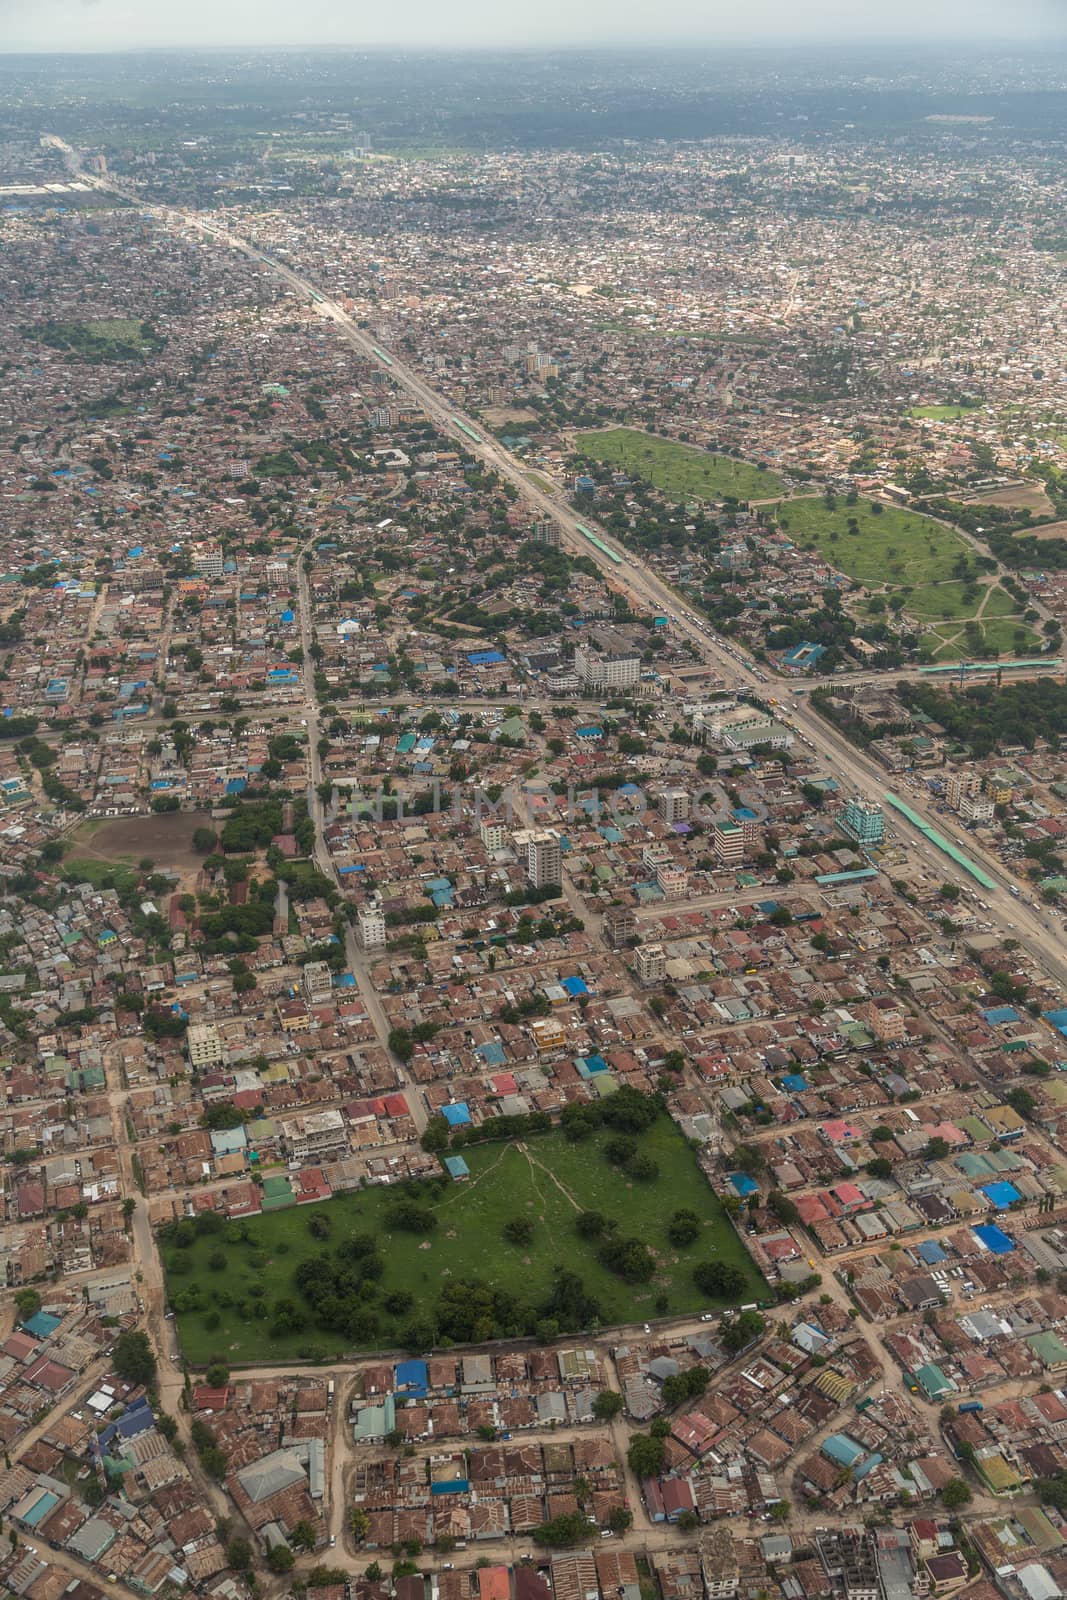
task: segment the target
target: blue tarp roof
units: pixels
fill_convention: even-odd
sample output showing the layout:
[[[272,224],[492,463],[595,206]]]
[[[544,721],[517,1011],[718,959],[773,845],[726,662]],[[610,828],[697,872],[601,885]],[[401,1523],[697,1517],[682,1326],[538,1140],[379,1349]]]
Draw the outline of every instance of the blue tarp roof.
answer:
[[[791,1093],[800,1093],[806,1091],[809,1087],[807,1079],[801,1074],[794,1073],[785,1075],[781,1081],[782,1087]]]
[[[504,1064],[506,1060],[506,1053],[502,1042],[498,1040],[492,1040],[476,1046],[473,1053],[478,1055],[485,1066],[499,1066]]]
[[[1014,1241],[994,1224],[981,1224],[974,1227],[972,1231],[980,1241],[991,1253],[999,1255],[1012,1252],[1015,1248]]]
[[[505,663],[506,657],[500,651],[494,650],[468,652],[467,658],[470,665],[475,666]]]
[[[981,1190],[998,1210],[1007,1209],[1022,1197],[1020,1193],[1012,1183],[1003,1180],[980,1185]]]
[[[759,1187],[758,1183],[746,1174],[740,1173],[733,1173],[730,1178],[731,1183],[740,1197],[746,1197],[758,1191]]]
[[[822,1451],[832,1461],[841,1466],[851,1468],[865,1453],[863,1447],[844,1434],[832,1434],[823,1441]]]
[[[459,1126],[471,1123],[470,1111],[466,1103],[461,1102],[454,1104],[446,1105],[441,1108],[441,1113],[450,1126]]]
[[[934,1265],[939,1264],[948,1258],[947,1253],[941,1244],[935,1239],[929,1239],[916,1247],[916,1255],[927,1265]]]
[[[425,1395],[428,1383],[428,1369],[425,1360],[412,1359],[397,1364],[394,1373],[396,1387],[418,1397]]]
[[[61,1319],[43,1311],[39,1310],[31,1317],[23,1321],[21,1325],[28,1333],[37,1338],[42,1339],[46,1338],[60,1325]]]
[[[572,976],[562,980],[562,987],[572,998],[589,994],[588,987],[583,979],[577,976]]]
[[[453,1179],[461,1179],[469,1176],[469,1168],[463,1157],[458,1155],[445,1156],[445,1167]]]
[[[983,1011],[982,1016],[986,1023],[993,1025],[1015,1022],[1019,1020],[1019,1014],[1012,1006],[1001,1006]]]

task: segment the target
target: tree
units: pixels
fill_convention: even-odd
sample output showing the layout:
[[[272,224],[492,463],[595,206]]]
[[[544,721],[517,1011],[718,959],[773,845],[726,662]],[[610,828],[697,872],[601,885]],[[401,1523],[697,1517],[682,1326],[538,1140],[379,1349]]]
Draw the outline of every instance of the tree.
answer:
[[[618,1535],[625,1533],[633,1523],[633,1513],[623,1505],[617,1505],[612,1507],[608,1517],[608,1524],[611,1531]]]
[[[526,1217],[519,1216],[511,1219],[506,1223],[503,1229],[504,1238],[510,1243],[521,1246],[527,1244],[532,1240],[534,1232],[534,1225],[532,1220]]]
[[[204,826],[196,828],[192,836],[192,843],[194,850],[201,854],[208,855],[214,850],[217,842],[217,835],[214,829]]]
[[[747,1281],[743,1269],[733,1264],[717,1260],[698,1264],[693,1270],[693,1279],[697,1287],[705,1294],[712,1298],[725,1299],[734,1298],[744,1290]]]
[[[631,1437],[627,1457],[630,1468],[638,1478],[649,1478],[658,1477],[663,1469],[665,1458],[665,1442],[646,1434],[637,1433]]]
[[[942,1502],[947,1509],[959,1509],[968,1504],[972,1498],[972,1492],[970,1487],[964,1479],[958,1477],[948,1480],[941,1492]]]
[[[349,1517],[349,1530],[357,1543],[361,1543],[366,1539],[370,1526],[369,1514],[361,1507],[357,1506],[352,1508]]]
[[[112,1364],[117,1375],[130,1383],[149,1388],[154,1387],[156,1379],[156,1359],[146,1332],[136,1330],[122,1334],[116,1342],[112,1354]]]
[[[745,1311],[723,1323],[720,1332],[720,1336],[725,1347],[732,1353],[737,1353],[759,1338],[765,1330],[766,1324],[762,1315],[757,1311]]]
[[[205,1382],[208,1387],[215,1388],[221,1388],[228,1384],[229,1376],[229,1369],[226,1363],[220,1360],[216,1360],[209,1364],[205,1372]]]
[[[248,1540],[240,1537],[234,1537],[228,1541],[226,1548],[227,1559],[230,1566],[237,1571],[249,1571],[252,1565],[252,1549]]]
[[[677,1247],[683,1247],[697,1238],[701,1230],[701,1224],[698,1215],[692,1210],[683,1208],[674,1213],[667,1227],[667,1236],[671,1243]]]
[[[605,1389],[599,1392],[594,1398],[592,1408],[594,1416],[597,1420],[609,1421],[619,1415],[623,1408],[624,1404],[623,1396],[614,1390]]]
[[[282,1574],[290,1572],[295,1564],[295,1556],[293,1550],[284,1544],[276,1544],[269,1547],[266,1558],[268,1566],[273,1573]]]

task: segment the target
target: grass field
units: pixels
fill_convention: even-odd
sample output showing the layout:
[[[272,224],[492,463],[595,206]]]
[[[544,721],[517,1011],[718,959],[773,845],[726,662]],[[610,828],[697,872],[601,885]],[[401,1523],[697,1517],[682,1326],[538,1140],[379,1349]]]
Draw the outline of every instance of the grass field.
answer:
[[[966,406],[958,406],[930,405],[912,407],[907,415],[914,419],[937,420],[950,420],[963,417],[978,408],[974,405]]]
[[[983,619],[1013,615],[1017,611],[1016,602],[998,585],[980,584],[970,587],[957,580],[925,586],[908,595],[906,609],[909,614],[921,620],[959,619],[964,620],[981,614]]]
[[[736,1264],[747,1273],[741,1303],[765,1296],[766,1288],[674,1123],[664,1116],[637,1138],[640,1150],[657,1161],[660,1176],[652,1182],[634,1182],[603,1157],[604,1131],[576,1144],[557,1131],[518,1143],[475,1145],[464,1151],[471,1178],[448,1186],[433,1203],[438,1226],[425,1237],[389,1229],[386,1217],[398,1198],[395,1190],[378,1188],[345,1194],[317,1205],[290,1208],[227,1224],[222,1235],[199,1236],[188,1250],[188,1270],[175,1272],[176,1246],[163,1244],[169,1293],[177,1297],[199,1284],[205,1301],[199,1310],[177,1310],[182,1349],[191,1362],[204,1363],[217,1353],[234,1362],[334,1356],[348,1345],[343,1335],[316,1327],[294,1281],[295,1268],[310,1254],[334,1249],[354,1233],[373,1232],[387,1263],[379,1294],[403,1288],[415,1296],[418,1316],[432,1315],[439,1289],[450,1280],[476,1280],[512,1292],[534,1309],[547,1299],[557,1263],[576,1272],[599,1303],[604,1325],[652,1317],[657,1299],[664,1295],[669,1314],[701,1310],[712,1304],[692,1283],[692,1266],[715,1257]],[[579,1210],[595,1210],[617,1220],[621,1234],[643,1240],[657,1256],[657,1271],[650,1284],[630,1285],[599,1264],[593,1244],[578,1235],[572,1223]],[[689,1208],[702,1220],[702,1234],[681,1250],[669,1243],[665,1228],[674,1210]],[[276,1338],[271,1332],[271,1308],[287,1297],[308,1311],[308,1325]],[[380,1317],[374,1348],[395,1348],[412,1313],[393,1318],[375,1301]],[[519,1215],[534,1221],[530,1243],[516,1247],[503,1239],[503,1225]],[[329,1239],[324,1243],[312,1238],[308,1225],[317,1214],[330,1219]],[[252,1317],[246,1295],[260,1283],[267,1293],[259,1320]],[[212,1270],[208,1258],[222,1247],[226,1270]]]
[[[805,497],[784,502],[778,515],[779,525],[801,546],[814,545],[829,563],[868,588],[899,588],[906,585],[918,588],[952,579],[954,562],[962,555],[970,557],[970,549],[953,530],[922,514],[888,505],[877,514],[864,499],[849,507],[841,498],[830,511],[823,498]],[[853,519],[859,532],[849,533],[848,520]]]
[[[742,500],[771,498],[783,492],[784,484],[775,473],[727,456],[710,454],[699,449],[632,429],[617,429],[579,433],[575,440],[577,449],[596,460],[621,467],[627,472],[652,483],[672,499],[680,502],[691,498],[719,500],[729,495]]]

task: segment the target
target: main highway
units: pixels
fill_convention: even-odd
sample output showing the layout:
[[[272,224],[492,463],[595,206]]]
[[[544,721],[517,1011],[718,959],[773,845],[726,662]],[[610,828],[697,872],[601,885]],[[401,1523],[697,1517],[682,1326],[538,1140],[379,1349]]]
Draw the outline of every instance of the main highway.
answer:
[[[210,215],[145,203],[141,197],[105,177],[83,171],[76,152],[59,137],[47,137],[83,181],[129,201],[165,226],[185,231],[191,229],[255,262],[287,286],[297,299],[311,303],[360,357],[377,368],[422,407],[433,424],[511,485],[540,516],[558,524],[563,546],[594,561],[609,581],[654,614],[670,616],[673,633],[688,639],[705,662],[731,686],[765,696],[773,688],[746,654],[714,632],[705,620],[687,609],[690,603],[634,553],[585,515],[581,516],[531,481],[525,465],[394,352],[386,351],[312,281]],[[936,815],[922,794],[908,794],[909,807],[983,868],[996,887],[980,891],[990,916],[1038,961],[1054,981],[1067,990],[1067,960],[1062,952],[1064,942],[1050,909],[1012,896],[1013,876],[952,818]],[[879,766],[798,697],[790,705],[792,721],[842,788],[879,802],[885,798],[886,778]],[[892,821],[933,870],[974,894],[976,883],[896,812]],[[603,555],[579,530],[588,525],[618,560]]]

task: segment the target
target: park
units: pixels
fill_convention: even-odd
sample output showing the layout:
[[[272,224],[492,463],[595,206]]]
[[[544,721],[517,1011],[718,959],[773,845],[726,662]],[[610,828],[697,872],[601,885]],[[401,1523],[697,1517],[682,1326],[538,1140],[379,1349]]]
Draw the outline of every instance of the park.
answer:
[[[773,472],[743,460],[718,454],[634,429],[618,428],[576,434],[575,448],[595,460],[620,467],[628,473],[650,483],[673,501],[682,502],[690,499],[721,500],[729,497],[740,501],[769,499],[783,492],[783,480]]]
[[[576,1140],[557,1128],[525,1139],[469,1144],[462,1151],[469,1176],[357,1190],[311,1205],[295,1205],[228,1222],[213,1212],[160,1230],[170,1306],[175,1310],[183,1353],[190,1362],[319,1359],[362,1350],[409,1348],[523,1334],[543,1338],[659,1316],[716,1310],[765,1297],[767,1288],[697,1163],[694,1152],[670,1119],[661,1112],[649,1127],[624,1137],[603,1126]],[[726,1290],[708,1294],[710,1263]]]

